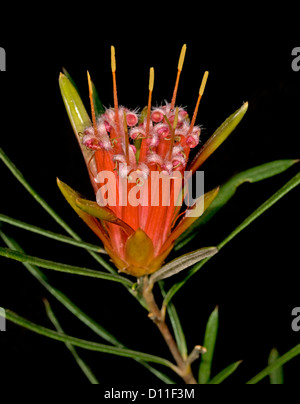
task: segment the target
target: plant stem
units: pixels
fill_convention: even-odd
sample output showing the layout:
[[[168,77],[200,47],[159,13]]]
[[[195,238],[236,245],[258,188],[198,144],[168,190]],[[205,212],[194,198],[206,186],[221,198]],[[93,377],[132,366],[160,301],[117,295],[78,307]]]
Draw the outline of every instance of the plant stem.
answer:
[[[183,359],[183,358],[173,337],[166,323],[165,319],[165,315],[158,307],[156,302],[152,290],[154,285],[149,282],[148,276],[144,276],[143,296],[148,307],[150,312],[149,317],[156,325],[161,333],[165,341],[168,346],[171,353],[176,362],[177,366],[177,374],[184,380],[186,384],[198,384],[194,377],[192,373],[191,365],[191,361]]]

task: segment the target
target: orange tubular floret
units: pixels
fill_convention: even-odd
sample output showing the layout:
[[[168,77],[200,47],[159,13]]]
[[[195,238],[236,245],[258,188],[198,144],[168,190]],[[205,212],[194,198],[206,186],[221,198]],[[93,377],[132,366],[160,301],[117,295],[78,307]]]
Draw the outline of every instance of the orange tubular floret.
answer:
[[[97,184],[104,200],[107,192],[116,192],[115,199],[109,201],[109,207],[123,224],[120,228],[116,223],[92,218],[86,219],[89,225],[103,242],[106,249],[118,268],[122,271],[137,277],[154,272],[161,266],[173,247],[176,240],[195,220],[188,209],[181,214],[180,202],[184,197],[183,181],[182,177],[191,149],[197,145],[199,128],[194,128],[201,99],[207,82],[208,72],[204,73],[190,126],[186,111],[182,108],[175,107],[180,79],[186,52],[186,45],[183,44],[179,58],[177,74],[171,103],[151,111],[154,85],[154,67],[150,68],[149,76],[147,113],[143,112],[140,121],[137,114],[119,106],[117,93],[115,48],[111,45],[111,65],[114,107],[105,112],[102,116],[96,116],[93,93],[93,84],[87,72],[93,128],[86,129],[84,145],[94,151],[93,169],[95,178],[95,165],[98,173],[105,170],[111,172],[116,182],[103,187],[108,180],[104,179],[102,184]],[[136,144],[139,149],[139,158],[133,156],[134,147],[130,143],[129,135],[133,140],[143,139]],[[210,193],[205,196],[205,208],[210,204],[216,194]],[[124,222],[130,231],[125,231]],[[144,261],[139,255],[144,252]],[[126,162],[127,166],[120,166]]]

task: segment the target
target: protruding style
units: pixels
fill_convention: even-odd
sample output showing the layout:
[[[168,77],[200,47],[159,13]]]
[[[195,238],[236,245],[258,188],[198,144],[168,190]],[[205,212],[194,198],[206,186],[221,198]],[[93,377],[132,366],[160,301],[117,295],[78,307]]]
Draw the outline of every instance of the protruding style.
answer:
[[[87,70],[88,86],[89,90],[89,94],[91,109],[92,116],[93,128],[96,136],[97,134],[98,136],[98,132],[96,118],[95,109],[93,99],[93,90],[91,78],[89,73]]]
[[[197,116],[200,103],[202,97],[204,93],[205,88],[207,81],[209,72],[207,71],[206,71],[203,76],[203,77],[199,91],[199,94],[196,105],[193,115],[189,131],[189,133],[191,133],[194,127]]]
[[[150,125],[151,107],[152,101],[152,94],[154,86],[154,68],[152,67],[150,68],[149,79],[149,87],[148,106],[147,112],[146,131],[146,136],[148,136],[149,135]]]
[[[116,120],[116,125],[118,130],[120,130],[119,114],[118,109],[118,100],[117,93],[116,74],[116,63],[115,50],[114,46],[111,46],[111,67],[113,79],[113,90],[114,104]]]
[[[186,52],[186,48],[187,48],[186,44],[184,44],[181,50],[180,56],[179,58],[177,76],[172,99],[171,104],[171,109],[173,109],[175,105],[177,94],[179,82],[180,77],[183,66],[184,61]]]

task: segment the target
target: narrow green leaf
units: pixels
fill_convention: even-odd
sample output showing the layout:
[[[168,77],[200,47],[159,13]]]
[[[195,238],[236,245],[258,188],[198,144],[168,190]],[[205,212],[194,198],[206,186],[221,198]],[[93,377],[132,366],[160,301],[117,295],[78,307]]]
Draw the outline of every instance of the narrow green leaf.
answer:
[[[50,284],[47,278],[36,266],[26,263],[22,263],[28,270],[46,289],[51,295],[57,299],[60,303],[83,323],[98,335],[106,341],[117,347],[125,348],[127,347],[120,342],[110,333],[103,327],[81,310],[64,294]],[[175,384],[175,382],[163,373],[154,368],[146,362],[137,359],[135,360],[166,384]],[[13,249],[20,252],[24,252],[23,250],[17,242],[0,231],[0,236],[9,248]]]
[[[220,145],[224,142],[240,122],[244,116],[247,111],[248,107],[248,102],[246,102],[236,111],[226,119],[223,123],[214,133],[204,145],[194,159],[190,165],[188,170],[195,172]]]
[[[91,251],[98,252],[98,253],[107,254],[105,250],[96,245],[76,240],[72,238],[61,235],[41,228],[15,219],[4,215],[0,214],[0,222],[4,222],[16,227],[32,232],[54,240],[58,241]]]
[[[217,246],[219,250],[222,248],[238,234],[247,227],[260,216],[269,209],[283,197],[297,186],[300,185],[300,173],[298,173],[287,183],[264,203],[257,209],[239,226],[224,240]]]
[[[100,383],[99,382],[89,367],[81,358],[78,354],[75,348],[69,343],[65,343],[66,346],[71,353],[75,360],[78,365],[87,378],[90,382],[92,384],[98,385]],[[44,300],[47,315],[57,331],[62,334],[64,334],[64,332],[53,311],[48,301]]]
[[[79,146],[83,155],[87,168],[94,154],[94,152],[83,145],[82,141],[82,137],[86,128],[90,127],[92,124],[80,97],[76,89],[73,85],[71,81],[65,75],[61,73],[59,77],[59,84],[64,104],[70,121]],[[94,181],[91,182],[96,192]],[[91,180],[93,179],[91,173],[89,173]]]
[[[243,230],[247,227],[288,193],[300,184],[300,173],[298,173],[287,183],[264,203],[257,209],[240,225],[227,237],[217,246],[218,250],[221,249],[233,239]],[[186,282],[206,264],[212,257],[208,257],[192,268],[187,275],[184,280],[174,285],[168,292],[164,300],[163,305],[166,307],[177,292],[184,286]]]
[[[14,164],[8,157],[0,147],[0,158],[15,177],[21,184],[29,193],[42,207],[52,218],[74,238],[79,237],[68,225],[63,219],[59,217],[56,213],[48,204],[31,186],[24,177],[23,175]]]
[[[271,385],[283,385],[284,383],[284,377],[283,368],[281,367],[279,367],[271,373],[270,374],[270,381]],[[269,357],[269,361],[268,362],[271,367],[280,357],[278,350],[275,347],[271,352]]]
[[[14,176],[27,191],[40,205],[69,235],[73,238],[78,241],[83,241],[74,230],[59,216],[41,196],[34,190],[24,177],[20,171],[8,157],[0,147],[0,158],[11,172]],[[115,269],[108,263],[99,255],[91,251],[87,251],[99,264],[112,273],[116,273]]]
[[[215,255],[219,250],[215,247],[208,247],[206,248],[202,248],[198,250],[184,255],[172,261],[168,264],[164,266],[150,277],[149,282],[153,284],[163,279],[165,279],[179,273],[187,268],[204,259],[211,256]]]
[[[94,342],[81,339],[57,332],[33,323],[25,319],[9,310],[4,310],[5,312],[6,319],[12,322],[36,333],[50,338],[59,341],[72,344],[73,346],[77,346],[84,349],[99,352],[130,358],[143,360],[147,362],[156,363],[162,365],[171,369],[177,372],[176,366],[167,360],[150,354],[145,353],[122,348],[112,347],[107,345],[101,344]],[[0,313],[1,316],[1,310]]]
[[[218,385],[220,384],[229,377],[235,372],[242,362],[241,360],[230,365],[222,371],[211,380],[210,380],[208,384],[213,385]]]
[[[209,382],[211,374],[211,370],[214,353],[217,336],[219,323],[219,312],[217,306],[209,318],[206,328],[203,346],[206,348],[207,352],[201,356],[201,361],[199,369],[199,376],[198,378],[199,384],[206,384]]]
[[[300,355],[300,344],[299,344],[289,351],[287,353],[276,360],[270,365],[253,378],[246,384],[252,385],[255,385],[275,371],[280,368],[288,362]]]
[[[95,333],[106,341],[111,343],[117,346],[122,346],[122,344],[106,330],[96,322],[79,309],[69,298],[60,291],[52,286],[50,284],[47,278],[41,270],[37,266],[24,262],[22,263],[28,270],[46,289],[50,294],[54,297],[68,310],[87,326],[95,332]],[[24,254],[24,251],[18,243],[13,239],[1,231],[0,230],[0,235],[3,240],[7,246],[11,249],[19,252]]]
[[[284,172],[300,160],[278,160],[255,167],[242,172],[236,175],[220,187],[219,193],[214,200],[201,217],[187,229],[177,241],[176,243],[175,250],[177,251],[182,248],[194,238],[198,233],[200,227],[204,225],[216,215],[220,209],[228,203],[235,194],[239,186],[247,182],[254,183],[270,178]]]
[[[167,308],[168,313],[174,333],[176,342],[179,350],[184,360],[188,359],[188,350],[185,335],[182,328],[181,323],[174,304],[170,303]],[[163,297],[165,297],[166,293],[164,289],[164,283],[160,280],[159,284]]]
[[[67,70],[63,67],[62,70],[64,74],[68,79],[71,83],[77,92],[79,96],[79,90],[75,82]]]
[[[83,133],[85,129],[91,125],[91,121],[88,115],[80,97],[76,89],[68,77],[61,73],[59,77],[59,84],[61,92],[62,97],[67,111],[71,124],[76,135]]]
[[[1,256],[21,262],[24,262],[39,266],[39,267],[56,271],[61,272],[79,275],[95,278],[101,279],[108,280],[120,283],[128,287],[132,287],[133,283],[127,279],[118,275],[110,274],[85,268],[78,267],[46,260],[31,256],[9,249],[0,247],[0,256]]]

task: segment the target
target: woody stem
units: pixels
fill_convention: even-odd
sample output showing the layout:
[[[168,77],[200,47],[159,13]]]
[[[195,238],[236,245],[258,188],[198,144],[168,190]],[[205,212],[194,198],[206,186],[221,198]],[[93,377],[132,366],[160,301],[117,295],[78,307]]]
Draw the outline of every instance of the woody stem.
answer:
[[[158,307],[156,302],[152,291],[153,285],[149,284],[147,275],[144,279],[143,296],[148,307],[150,312],[149,316],[151,320],[155,323],[162,335],[173,357],[176,362],[178,369],[177,373],[182,377],[186,384],[198,384],[194,377],[192,373],[191,366],[189,361],[184,360],[172,335],[165,321],[165,317],[162,312]]]

